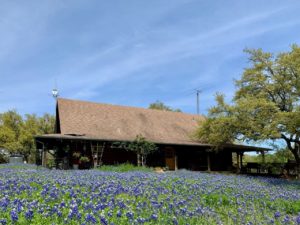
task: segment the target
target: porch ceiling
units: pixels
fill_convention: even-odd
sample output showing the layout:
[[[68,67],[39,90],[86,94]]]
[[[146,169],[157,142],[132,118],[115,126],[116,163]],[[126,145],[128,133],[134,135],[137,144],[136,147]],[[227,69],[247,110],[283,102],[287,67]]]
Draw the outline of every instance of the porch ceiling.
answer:
[[[88,136],[82,135],[75,135],[69,134],[71,135],[55,134],[47,134],[45,135],[34,136],[36,140],[44,142],[51,142],[57,140],[64,140],[89,141],[110,142],[128,141],[132,141],[134,140],[107,139],[103,139],[95,137]],[[242,145],[232,144],[227,144],[223,146],[227,151],[229,150],[233,152],[264,152],[269,151],[272,149],[259,147]],[[214,146],[210,144],[199,143],[199,142],[192,141],[190,142],[175,143],[161,142],[155,142],[155,144],[162,145],[177,146],[206,147],[208,148]]]

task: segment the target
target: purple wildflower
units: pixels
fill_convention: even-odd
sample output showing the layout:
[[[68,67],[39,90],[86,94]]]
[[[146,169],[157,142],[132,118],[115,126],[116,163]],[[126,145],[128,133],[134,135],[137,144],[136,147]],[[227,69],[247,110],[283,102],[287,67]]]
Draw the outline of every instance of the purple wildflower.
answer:
[[[280,217],[281,216],[280,212],[276,211],[278,212],[275,212],[274,216],[276,219]]]
[[[96,219],[92,214],[88,213],[85,218],[86,222],[89,222],[95,224],[97,223],[97,220]]]
[[[296,223],[299,225],[300,223],[300,215],[298,215],[296,219]]]
[[[29,209],[25,212],[25,216],[27,220],[31,220],[33,217],[33,211],[30,209]]]
[[[11,220],[14,222],[18,221],[18,216],[17,212],[13,209],[10,214],[11,216]]]

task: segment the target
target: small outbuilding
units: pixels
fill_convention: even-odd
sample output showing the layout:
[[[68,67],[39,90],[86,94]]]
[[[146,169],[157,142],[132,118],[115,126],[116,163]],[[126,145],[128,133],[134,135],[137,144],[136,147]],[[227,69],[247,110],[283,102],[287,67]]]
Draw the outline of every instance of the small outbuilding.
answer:
[[[242,157],[245,152],[254,151],[264,153],[267,149],[241,145],[228,144],[221,150],[217,152],[212,152],[210,144],[198,142],[194,137],[195,132],[198,126],[205,118],[202,116],[183,113],[133,107],[104,104],[82,101],[58,98],[56,106],[56,124],[54,133],[35,137],[37,149],[37,164],[47,165],[47,151],[55,155],[55,163],[57,167],[67,169],[77,167],[80,155],[82,160],[81,167],[96,167],[105,164],[118,164],[128,162],[136,164],[136,155],[132,152],[122,149],[114,147],[116,142],[131,142],[139,135],[156,144],[159,150],[147,157],[147,165],[152,166],[166,167],[171,170],[183,169],[196,170],[228,171],[233,169],[233,153],[237,160],[235,165],[237,170],[241,169],[242,161]]]

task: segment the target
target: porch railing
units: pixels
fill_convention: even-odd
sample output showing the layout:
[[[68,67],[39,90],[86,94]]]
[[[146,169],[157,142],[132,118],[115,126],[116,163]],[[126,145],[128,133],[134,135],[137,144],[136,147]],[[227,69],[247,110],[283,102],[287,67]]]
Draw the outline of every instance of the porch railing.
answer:
[[[250,162],[246,164],[247,165],[243,167],[242,170],[244,173],[253,174],[260,174],[279,175],[296,175],[296,163],[292,161],[285,163],[258,163]]]

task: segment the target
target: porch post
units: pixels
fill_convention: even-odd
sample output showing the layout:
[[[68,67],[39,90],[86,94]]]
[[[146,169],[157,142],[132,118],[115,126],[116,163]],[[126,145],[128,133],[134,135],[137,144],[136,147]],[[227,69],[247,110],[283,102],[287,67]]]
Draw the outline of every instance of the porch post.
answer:
[[[243,154],[245,153],[241,152],[240,155],[240,170],[242,170],[243,166]]]
[[[239,159],[240,154],[237,152],[236,151],[237,165],[237,173],[240,173],[240,157]]]
[[[40,160],[39,165],[43,166],[43,159],[45,147],[45,144],[42,142],[36,139],[35,138],[36,146],[36,150],[38,154],[39,162]],[[39,143],[42,145],[42,149],[38,148],[37,142],[38,144]],[[38,164],[38,161],[36,157],[36,164]]]
[[[263,151],[261,151],[262,157],[262,163],[265,164],[265,152]]]
[[[178,170],[178,156],[176,150],[174,152],[175,156],[174,154],[175,167],[175,171]]]
[[[207,168],[208,166],[207,170],[210,172],[211,171],[211,167],[210,154],[211,153],[207,152]]]
[[[43,165],[42,166],[46,167],[47,165],[47,151],[44,149],[43,148],[42,159]]]

